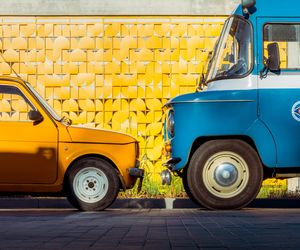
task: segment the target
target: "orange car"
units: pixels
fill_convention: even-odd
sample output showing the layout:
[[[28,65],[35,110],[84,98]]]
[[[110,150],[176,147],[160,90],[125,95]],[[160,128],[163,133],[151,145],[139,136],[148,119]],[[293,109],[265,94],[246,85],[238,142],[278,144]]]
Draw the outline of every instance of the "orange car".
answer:
[[[143,170],[139,168],[138,156],[139,152],[138,142],[132,137],[125,134],[109,131],[71,126],[71,121],[65,117],[60,118],[48,104],[29,84],[18,78],[8,77],[0,77],[0,162],[1,166],[0,183],[0,193],[65,193],[73,206],[81,210],[91,211],[96,210],[102,210],[109,206],[116,198],[120,189],[132,188],[138,178],[143,178]]]

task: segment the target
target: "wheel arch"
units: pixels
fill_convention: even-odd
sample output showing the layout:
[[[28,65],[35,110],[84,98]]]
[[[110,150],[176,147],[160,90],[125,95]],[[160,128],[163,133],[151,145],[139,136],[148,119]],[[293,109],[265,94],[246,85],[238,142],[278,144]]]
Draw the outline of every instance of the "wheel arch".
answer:
[[[85,159],[83,158],[88,158],[92,157],[104,160],[108,162],[116,171],[118,175],[120,183],[120,187],[125,190],[126,188],[126,186],[123,178],[120,171],[114,162],[109,158],[103,155],[99,154],[84,154],[74,159],[68,166],[64,174],[63,183],[63,187],[65,184],[66,177],[68,173],[68,172],[74,165],[74,164],[80,160]]]
[[[236,135],[232,136],[215,136],[199,137],[193,142],[189,155],[188,161],[185,167],[184,166],[184,171],[186,171],[188,167],[192,157],[195,152],[200,146],[209,141],[218,140],[239,140],[244,142],[251,146],[254,149],[258,156],[260,160],[263,167],[264,174],[268,175],[269,173],[272,169],[269,168],[265,166],[263,162],[259,152],[252,138],[248,136],[239,135]]]

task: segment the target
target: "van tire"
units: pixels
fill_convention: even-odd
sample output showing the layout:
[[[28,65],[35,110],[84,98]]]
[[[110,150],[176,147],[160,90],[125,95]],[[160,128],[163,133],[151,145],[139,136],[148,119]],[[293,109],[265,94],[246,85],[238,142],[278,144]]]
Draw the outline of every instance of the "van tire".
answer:
[[[82,211],[98,211],[103,210],[112,204],[118,195],[120,188],[120,183],[117,171],[110,163],[102,159],[94,157],[90,157],[77,160],[68,171],[65,180],[65,188],[68,200],[74,207]]]
[[[244,207],[250,203],[257,195],[260,189],[263,178],[263,168],[259,157],[255,150],[248,144],[240,140],[212,140],[201,145],[192,156],[187,172],[187,182],[190,192],[197,201],[205,207],[209,209],[239,209]]]
[[[187,182],[187,172],[185,169],[182,177],[182,183],[185,191],[191,201],[198,205],[199,205],[199,202],[195,198],[191,192],[189,186]]]

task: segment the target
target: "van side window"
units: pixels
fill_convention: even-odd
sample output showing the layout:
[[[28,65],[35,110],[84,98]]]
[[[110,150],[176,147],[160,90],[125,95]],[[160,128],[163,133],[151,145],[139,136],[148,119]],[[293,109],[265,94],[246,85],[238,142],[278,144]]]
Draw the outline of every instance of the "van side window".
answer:
[[[11,86],[0,85],[0,121],[30,121],[28,114],[29,111],[34,110],[34,108],[31,103],[27,100],[23,94],[18,88]]]
[[[267,57],[267,45],[274,42],[278,43],[280,50],[280,55],[281,63],[280,68],[284,70],[285,69],[295,69],[300,70],[300,24],[266,24],[264,27],[264,57]]]

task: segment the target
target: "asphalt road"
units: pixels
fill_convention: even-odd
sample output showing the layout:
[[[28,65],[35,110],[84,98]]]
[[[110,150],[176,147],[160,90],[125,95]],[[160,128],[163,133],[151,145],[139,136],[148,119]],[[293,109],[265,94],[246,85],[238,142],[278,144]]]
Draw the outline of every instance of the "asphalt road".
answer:
[[[209,250],[220,249],[300,249],[300,209],[257,209],[249,208],[238,211],[210,211],[202,209],[175,209],[171,210],[163,209],[112,209],[101,212],[89,212],[81,213],[71,209],[45,210],[41,209],[33,210],[0,210],[0,249],[126,249],[130,250],[141,249],[205,249]]]

